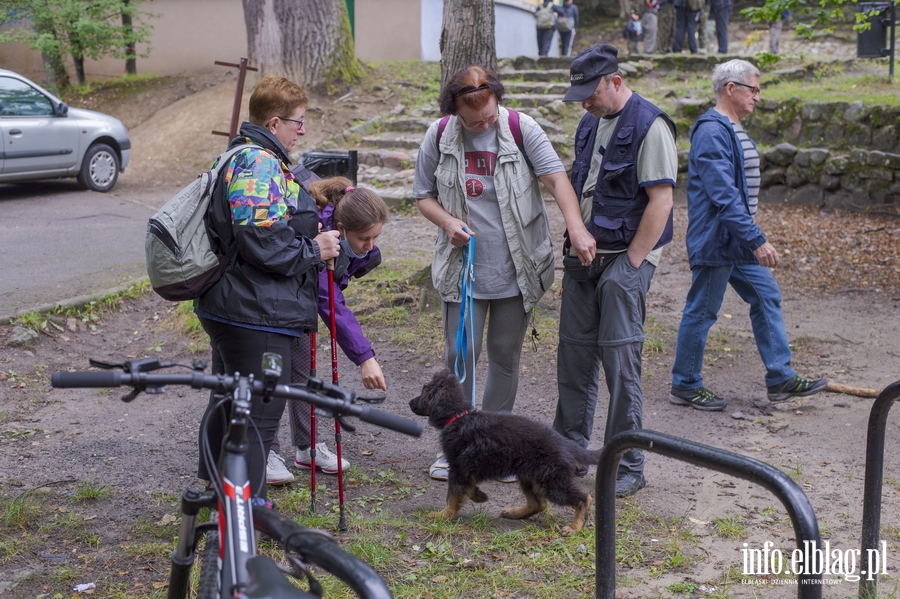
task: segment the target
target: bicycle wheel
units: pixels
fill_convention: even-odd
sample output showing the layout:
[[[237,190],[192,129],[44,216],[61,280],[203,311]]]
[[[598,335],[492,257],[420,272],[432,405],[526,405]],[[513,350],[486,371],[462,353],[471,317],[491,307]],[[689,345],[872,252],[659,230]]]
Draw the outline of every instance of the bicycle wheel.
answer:
[[[391,592],[384,581],[374,569],[362,560],[340,548],[337,542],[329,534],[322,531],[308,528],[294,522],[284,516],[266,508],[254,508],[253,514],[255,528],[273,539],[287,551],[301,557],[308,563],[316,566],[332,575],[348,587],[361,599],[393,599]]]
[[[219,568],[218,564],[219,544],[219,536],[218,531],[210,531],[206,535],[203,552],[199,555],[199,579],[196,596],[196,599],[218,599],[219,595],[218,582],[219,584]]]

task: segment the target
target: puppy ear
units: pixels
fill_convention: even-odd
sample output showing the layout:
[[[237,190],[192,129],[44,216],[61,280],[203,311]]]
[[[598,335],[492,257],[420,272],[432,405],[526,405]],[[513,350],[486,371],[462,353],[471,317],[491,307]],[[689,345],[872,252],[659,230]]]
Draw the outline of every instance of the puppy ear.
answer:
[[[451,375],[449,370],[445,368],[434,374],[433,378],[433,382],[437,383],[442,381]]]

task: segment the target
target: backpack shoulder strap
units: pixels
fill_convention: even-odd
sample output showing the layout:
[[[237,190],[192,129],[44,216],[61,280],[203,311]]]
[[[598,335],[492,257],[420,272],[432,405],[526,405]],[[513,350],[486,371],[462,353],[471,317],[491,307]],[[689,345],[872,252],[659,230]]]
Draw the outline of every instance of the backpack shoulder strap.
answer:
[[[214,166],[201,176],[206,178],[203,184],[203,195],[209,195],[209,200],[205,217],[208,232],[213,232],[219,246],[219,253],[224,255],[229,265],[237,257],[237,243],[225,243],[223,238],[216,230],[211,220],[210,215],[214,207],[213,199],[214,187],[220,183],[227,169],[226,166],[235,155],[245,149],[255,147],[260,147],[253,144],[240,144],[221,154],[216,161]],[[221,251],[225,244],[225,252]]]
[[[445,130],[450,118],[450,115],[444,115],[440,120],[438,124],[438,128],[436,134],[436,145],[438,148],[438,154],[440,142],[444,131]]]
[[[208,177],[204,184],[203,194],[212,193],[212,186],[218,179],[225,166],[236,154],[245,149],[253,147],[260,147],[253,144],[240,144],[240,145],[230,148],[219,156],[215,162],[214,166],[202,175]]]
[[[508,121],[511,132],[515,142],[519,150],[524,157],[529,168],[529,169],[533,171],[533,165],[524,147],[524,140],[521,129],[519,114],[517,111],[511,109],[507,109],[509,114]]]

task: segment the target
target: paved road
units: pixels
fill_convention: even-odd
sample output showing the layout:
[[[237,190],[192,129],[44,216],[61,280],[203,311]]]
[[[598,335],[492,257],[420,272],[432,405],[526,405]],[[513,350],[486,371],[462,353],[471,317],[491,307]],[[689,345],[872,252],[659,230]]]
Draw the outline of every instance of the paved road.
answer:
[[[79,297],[99,295],[145,277],[144,240],[147,219],[179,189],[175,186],[163,185],[153,187],[130,181],[123,177],[113,191],[105,194],[78,190],[73,180],[66,180],[0,185],[0,318],[0,322],[22,311]]]

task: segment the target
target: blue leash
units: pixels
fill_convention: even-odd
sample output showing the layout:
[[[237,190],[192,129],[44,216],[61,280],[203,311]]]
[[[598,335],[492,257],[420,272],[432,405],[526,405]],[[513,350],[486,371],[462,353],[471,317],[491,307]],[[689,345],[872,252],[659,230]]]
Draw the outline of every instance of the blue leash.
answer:
[[[469,342],[472,341],[473,363],[474,370],[474,298],[473,294],[475,239],[470,235],[467,245],[463,247],[463,270],[461,276],[461,292],[460,313],[457,332],[456,345],[456,358],[454,364],[454,371],[462,384],[467,378],[466,363]],[[473,408],[475,407],[475,381],[473,372],[472,390],[470,402]],[[463,231],[468,232],[464,226]]]

